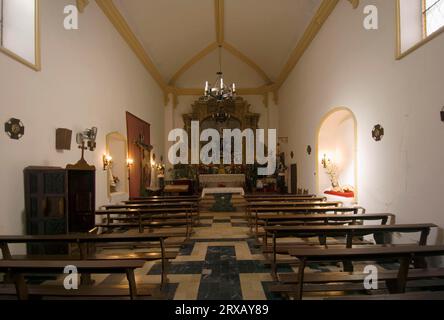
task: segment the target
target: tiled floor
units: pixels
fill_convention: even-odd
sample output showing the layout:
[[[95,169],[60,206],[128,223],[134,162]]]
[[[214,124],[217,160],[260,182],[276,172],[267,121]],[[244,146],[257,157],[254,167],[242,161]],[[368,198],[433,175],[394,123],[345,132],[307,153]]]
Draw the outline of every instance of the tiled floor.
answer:
[[[231,212],[227,213],[211,212],[202,212],[200,225],[194,228],[194,232],[191,238],[182,246],[176,259],[172,260],[168,268],[168,275],[169,283],[163,297],[169,299],[192,300],[201,299],[251,300],[282,299],[279,295],[271,294],[268,288],[273,282],[266,259],[250,234],[243,212]],[[136,270],[136,279],[138,284],[160,284],[160,262],[149,262],[141,269]],[[110,284],[127,284],[125,275],[92,275],[97,284],[105,283]],[[334,265],[312,265],[307,268],[307,272],[333,271],[339,269]],[[279,267],[278,272],[294,272],[298,269],[287,264]],[[107,252],[123,252],[130,249],[114,249]],[[133,251],[146,251],[146,249],[137,249]],[[61,281],[59,279],[47,282]],[[132,230],[128,232],[138,232]]]

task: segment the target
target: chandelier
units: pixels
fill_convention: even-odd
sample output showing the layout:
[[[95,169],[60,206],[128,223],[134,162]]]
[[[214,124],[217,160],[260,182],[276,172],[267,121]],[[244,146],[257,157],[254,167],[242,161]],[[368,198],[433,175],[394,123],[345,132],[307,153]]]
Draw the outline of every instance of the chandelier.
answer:
[[[219,72],[217,72],[217,77],[214,85],[210,85],[207,80],[205,86],[205,91],[204,96],[208,99],[214,99],[218,101],[222,101],[231,99],[235,96],[236,92],[236,87],[234,83],[229,88],[224,82],[222,68],[222,46],[219,46]]]

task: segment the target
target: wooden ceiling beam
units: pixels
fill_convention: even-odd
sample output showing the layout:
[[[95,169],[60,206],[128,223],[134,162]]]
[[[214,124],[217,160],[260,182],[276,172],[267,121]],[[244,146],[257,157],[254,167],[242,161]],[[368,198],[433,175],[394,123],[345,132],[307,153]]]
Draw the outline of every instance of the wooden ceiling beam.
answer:
[[[354,9],[358,8],[359,4],[359,0],[348,0],[351,4],[353,8]]]
[[[100,8],[108,18],[115,28],[120,34],[134,52],[141,62],[151,75],[161,88],[164,91],[166,91],[167,86],[162,76],[149,56],[146,52],[143,46],[137,38],[122,15],[114,4],[112,0],[96,0],[96,2]]]
[[[299,61],[314,39],[320,30],[324,23],[333,11],[340,0],[323,0],[321,4],[304,33],[302,37],[291,54],[288,60],[280,74],[276,83],[278,88],[280,88],[296,65]]]
[[[225,10],[224,5],[224,0],[214,0],[215,4],[215,15],[216,35],[216,40],[219,45],[222,45],[224,41],[224,28],[225,30],[224,21]]]
[[[76,0],[76,2],[77,8],[80,13],[83,13],[86,7],[89,3],[89,0]]]
[[[218,43],[214,42],[195,55],[182,66],[173,76],[169,82],[170,85],[174,85],[180,77],[181,76],[190,68],[199,61],[218,48]]]

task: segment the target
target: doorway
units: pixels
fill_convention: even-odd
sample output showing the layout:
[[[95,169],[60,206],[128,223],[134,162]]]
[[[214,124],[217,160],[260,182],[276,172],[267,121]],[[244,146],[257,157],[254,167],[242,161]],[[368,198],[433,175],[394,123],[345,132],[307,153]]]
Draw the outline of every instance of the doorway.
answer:
[[[150,124],[127,111],[126,114],[128,147],[128,159],[132,159],[132,163],[129,167],[129,194],[130,198],[139,197],[144,195],[146,191],[150,186],[151,180],[151,153],[152,147],[150,144]]]

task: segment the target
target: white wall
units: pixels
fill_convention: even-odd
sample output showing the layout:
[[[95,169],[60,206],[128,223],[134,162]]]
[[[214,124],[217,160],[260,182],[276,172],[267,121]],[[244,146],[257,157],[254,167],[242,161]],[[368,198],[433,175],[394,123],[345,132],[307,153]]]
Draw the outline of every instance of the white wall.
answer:
[[[65,167],[69,163],[76,163],[81,155],[73,137],[71,151],[59,152],[55,151],[55,130],[59,127],[73,129],[73,134],[92,126],[97,126],[99,131],[96,152],[86,152],[86,161],[97,166],[97,197],[96,202],[98,206],[107,202],[107,174],[102,169],[102,156],[106,150],[105,137],[108,132],[118,131],[126,135],[125,111],[129,111],[151,124],[151,142],[154,146],[157,154],[163,154],[163,122],[164,110],[163,95],[159,88],[93,0],[80,17],[80,30],[66,31],[63,27],[63,7],[75,1],[63,1],[41,0],[42,72],[36,72],[0,53],[0,118],[2,123],[13,117],[21,119],[25,125],[25,135],[20,141],[10,140],[4,132],[0,136],[0,174],[1,178],[0,191],[0,234],[19,234],[24,232],[24,210],[23,169],[29,165]]]
[[[444,228],[444,212],[442,204],[444,185],[444,172],[443,168],[444,152],[443,144],[444,124],[439,117],[439,112],[444,104],[444,92],[442,88],[444,69],[444,36],[440,36],[401,60],[395,61],[395,0],[362,1],[357,10],[353,10],[348,1],[340,1],[338,5],[280,91],[280,136],[289,136],[288,151],[294,150],[299,172],[299,184],[315,191],[315,155],[308,156],[305,150],[308,144],[315,145],[317,129],[323,116],[332,108],[344,106],[350,108],[357,117],[358,133],[358,176],[359,202],[371,212],[394,212],[400,223],[433,222]],[[363,5],[374,4],[379,8],[379,30],[367,31],[362,27],[363,17]],[[386,129],[383,141],[376,143],[371,136],[372,127],[379,123]]]

